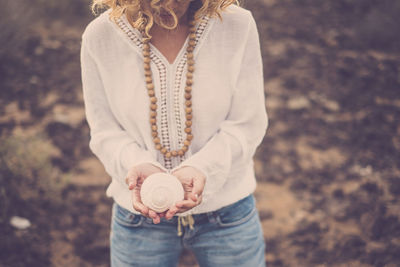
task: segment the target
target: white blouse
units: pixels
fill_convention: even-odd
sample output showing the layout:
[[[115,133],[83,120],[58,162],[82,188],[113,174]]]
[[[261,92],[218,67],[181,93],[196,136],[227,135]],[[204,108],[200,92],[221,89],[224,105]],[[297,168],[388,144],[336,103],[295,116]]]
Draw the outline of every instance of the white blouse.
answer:
[[[132,206],[131,194],[124,180],[129,169],[141,163],[151,163],[167,171],[172,171],[183,166],[192,166],[203,172],[206,178],[202,204],[180,215],[194,214],[212,211],[240,200],[254,191],[256,186],[253,162],[253,157],[256,149],[263,139],[268,123],[265,107],[262,63],[258,33],[254,19],[250,12],[233,4],[222,13],[222,19],[205,17],[196,29],[195,66],[192,90],[193,119],[192,132],[194,137],[188,151],[181,157],[165,158],[161,152],[156,150],[152,139],[149,118],[149,99],[145,85],[144,76],[141,38],[138,30],[132,27],[123,15],[116,23],[109,19],[109,9],[88,24],[82,36],[81,63],[83,90],[86,118],[90,128],[90,148],[102,163],[107,173],[113,178],[107,190],[107,195],[114,198],[117,203],[132,212],[137,213]],[[181,149],[186,136],[185,131],[184,91],[186,76],[186,48],[187,40],[172,64],[151,44],[151,65],[156,96],[158,100],[157,123],[161,143],[171,150]]]

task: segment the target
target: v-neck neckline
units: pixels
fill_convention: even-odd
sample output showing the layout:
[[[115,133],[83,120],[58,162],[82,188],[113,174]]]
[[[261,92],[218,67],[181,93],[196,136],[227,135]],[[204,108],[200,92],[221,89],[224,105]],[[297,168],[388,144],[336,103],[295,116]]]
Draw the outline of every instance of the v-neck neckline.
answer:
[[[116,19],[116,24],[112,21],[110,22],[120,30],[122,30],[122,34],[137,48],[138,52],[140,52],[143,44],[141,38],[141,34],[138,29],[134,28],[129,22],[126,16],[126,14],[122,14],[121,17]],[[171,67],[175,66],[185,58],[186,52],[186,48],[188,44],[189,40],[189,36],[187,36],[183,45],[172,63],[169,62],[165,56],[161,53],[157,47],[150,43],[150,47],[151,59],[154,56],[164,63],[166,66]],[[200,47],[200,44],[204,38],[212,23],[212,19],[206,15],[196,26],[196,45],[194,55],[196,55]]]
[[[160,58],[167,63],[168,66],[172,66],[176,65],[177,61],[178,63],[179,61],[182,56],[182,54],[186,52],[189,36],[187,36],[184,42],[175,58],[172,63],[170,62],[169,61],[165,55],[153,44],[150,41],[149,45],[150,44],[151,51],[152,49],[159,57]]]

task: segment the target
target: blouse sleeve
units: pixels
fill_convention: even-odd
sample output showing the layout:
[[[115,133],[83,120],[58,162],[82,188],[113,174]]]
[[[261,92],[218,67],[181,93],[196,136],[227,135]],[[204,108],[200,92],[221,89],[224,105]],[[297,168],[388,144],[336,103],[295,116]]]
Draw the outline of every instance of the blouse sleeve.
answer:
[[[90,139],[89,146],[91,150],[103,164],[106,171],[109,175],[125,185],[125,178],[127,173],[130,168],[141,163],[150,163],[164,170],[165,169],[159,162],[155,160],[150,152],[140,147],[138,143],[123,129],[114,116],[109,106],[99,71],[84,34],[83,36],[80,55],[81,59],[81,70],[83,94],[86,118],[90,129]]]
[[[261,142],[265,134],[268,124],[268,119],[265,107],[263,71],[258,32],[254,18],[251,16],[250,20],[239,75],[237,76],[236,87],[233,94],[231,108],[226,120],[221,123],[219,130],[202,148],[175,168],[176,169],[186,166],[194,167],[203,172],[206,177],[206,184],[203,193],[205,198],[219,191],[227,180],[232,167],[243,166],[251,161],[256,149]]]

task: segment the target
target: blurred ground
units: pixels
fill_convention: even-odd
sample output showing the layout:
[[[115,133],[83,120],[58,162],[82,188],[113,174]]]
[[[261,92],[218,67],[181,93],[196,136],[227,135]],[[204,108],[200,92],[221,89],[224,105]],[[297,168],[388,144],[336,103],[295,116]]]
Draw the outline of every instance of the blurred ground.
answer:
[[[309,0],[258,0],[244,2],[244,6],[253,12],[259,27],[265,70],[266,105],[271,124],[263,143],[258,150],[255,164],[259,185],[256,193],[266,241],[266,261],[269,266],[400,266],[400,260],[400,119],[400,37],[395,34],[399,21],[400,4],[394,1],[350,0],[325,1]],[[0,266],[108,266],[108,237],[111,201],[104,196],[109,179],[100,163],[93,157],[88,148],[88,129],[84,116],[80,79],[79,53],[81,33],[91,17],[84,12],[76,16],[41,16],[25,35],[23,45],[16,51],[1,54],[0,81],[0,127],[3,141],[16,136],[21,140],[40,135],[44,143],[51,141],[50,164],[66,177],[54,198],[43,189],[38,191],[39,197],[29,192],[37,187],[11,181],[12,173],[1,170],[0,189],[1,225]],[[33,226],[25,230],[15,230],[7,222],[12,214],[29,218]],[[184,255],[180,266],[194,266],[195,262],[189,253]],[[23,189],[14,194],[8,193],[13,185]]]

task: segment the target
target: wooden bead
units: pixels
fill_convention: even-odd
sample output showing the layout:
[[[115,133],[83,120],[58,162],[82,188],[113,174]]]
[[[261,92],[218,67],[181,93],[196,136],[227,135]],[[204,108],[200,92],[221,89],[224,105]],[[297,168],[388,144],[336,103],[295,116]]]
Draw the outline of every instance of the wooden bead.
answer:
[[[189,59],[187,62],[188,65],[190,66],[194,66],[195,63],[193,59]]]
[[[155,104],[157,102],[157,98],[153,96],[153,97],[150,98],[150,102],[153,104]]]
[[[191,128],[193,115],[192,114],[192,97],[193,73],[195,69],[194,65],[195,63],[193,50],[194,51],[197,40],[196,29],[196,21],[190,21],[189,36],[189,42],[186,50],[187,62],[186,84],[185,89],[185,113],[186,119],[185,123],[186,127],[184,130],[186,134],[186,140],[184,140],[182,148],[178,150],[168,151],[168,149],[161,144],[161,140],[158,136],[157,117],[157,97],[155,97],[154,85],[152,77],[151,64],[150,39],[146,37],[144,29],[141,29],[143,46],[143,51],[142,49],[144,71],[146,86],[150,100],[150,123],[152,132],[151,133],[155,147],[158,150],[167,158],[179,156],[183,156],[188,149],[193,137]]]
[[[150,55],[150,51],[144,50],[143,53],[144,58],[145,57],[149,57]]]

